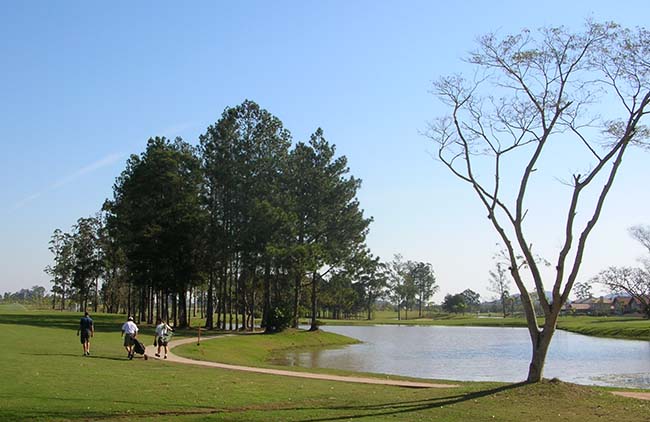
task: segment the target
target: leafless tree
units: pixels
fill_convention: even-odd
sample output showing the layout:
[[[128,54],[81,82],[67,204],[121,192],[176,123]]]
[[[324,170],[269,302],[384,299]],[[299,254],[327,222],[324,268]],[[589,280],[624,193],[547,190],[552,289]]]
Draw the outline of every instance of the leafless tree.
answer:
[[[644,29],[624,29],[613,23],[586,22],[583,32],[575,33],[565,28],[544,28],[503,37],[492,34],[480,37],[476,51],[469,54],[468,62],[476,70],[470,79],[459,75],[442,78],[434,83],[434,92],[450,109],[450,114],[431,123],[428,135],[437,144],[437,157],[453,174],[471,187],[487,210],[487,216],[505,246],[510,262],[509,271],[520,293],[532,344],[532,357],[527,378],[528,382],[539,382],[542,378],[545,360],[561,308],[567,300],[578,274],[588,238],[597,222],[626,152],[634,145],[647,147],[648,129],[641,124],[650,104],[650,33]],[[547,275],[534,259],[533,240],[526,222],[527,214],[536,212],[535,206],[551,206],[534,196],[535,178],[554,168],[556,159],[571,160],[570,176],[563,181],[569,191],[565,217],[561,223],[561,247],[554,258],[552,275]],[[545,323],[539,327],[531,296],[531,292],[538,292]],[[521,254],[528,265],[516,265]],[[546,284],[552,293],[549,299],[545,293]],[[559,206],[559,200],[553,200],[553,207]],[[607,120],[598,116],[607,112]],[[535,286],[529,292],[528,283]]]
[[[489,270],[489,285],[488,290],[496,294],[501,304],[504,319],[507,315],[508,298],[510,297],[510,283],[509,278],[506,274],[507,268],[502,262],[497,261],[495,265],[495,271]]]
[[[644,246],[650,254],[650,226],[639,225],[635,225],[628,229],[629,234],[643,246]]]
[[[641,265],[640,267],[610,267],[602,271],[591,279],[590,282],[601,284],[609,288],[613,293],[626,295],[632,297],[641,305],[641,309],[646,318],[650,318],[650,255],[639,258]],[[629,234],[646,248],[650,254],[650,226],[636,225],[628,229]]]
[[[605,285],[614,293],[629,296],[636,300],[641,305],[641,310],[646,318],[650,318],[650,268],[618,267],[610,267],[591,279],[591,283],[597,283]]]

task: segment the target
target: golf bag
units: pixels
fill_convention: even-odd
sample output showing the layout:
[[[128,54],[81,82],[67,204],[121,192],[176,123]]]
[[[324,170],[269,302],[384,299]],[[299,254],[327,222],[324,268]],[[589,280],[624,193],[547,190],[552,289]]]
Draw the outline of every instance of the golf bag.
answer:
[[[144,355],[146,350],[145,346],[139,339],[135,338],[133,338],[134,345],[133,346],[133,351],[138,354]]]

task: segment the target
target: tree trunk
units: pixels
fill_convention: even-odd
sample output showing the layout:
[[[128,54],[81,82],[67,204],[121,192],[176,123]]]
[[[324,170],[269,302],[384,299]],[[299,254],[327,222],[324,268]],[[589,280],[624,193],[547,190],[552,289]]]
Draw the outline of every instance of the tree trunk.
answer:
[[[98,289],[98,279],[95,279],[95,294],[93,310],[94,313],[97,313],[98,309],[99,294]]]
[[[372,312],[372,304],[373,302],[372,297],[370,294],[369,297],[367,305],[367,320],[369,321],[371,320]]]
[[[227,289],[228,289],[227,293],[228,297],[228,305],[229,329],[231,332],[233,329],[233,264],[232,259],[229,264],[228,285]]]
[[[271,308],[271,266],[269,261],[267,260],[264,270],[263,304],[262,317],[261,327],[268,331],[269,329],[269,320]]]
[[[139,310],[138,315],[139,313],[138,322],[142,322],[146,321],[146,308],[147,300],[146,296],[147,288],[143,286],[140,290]]]
[[[177,295],[175,292],[172,296],[172,314],[174,325],[174,327],[178,327],[178,322],[177,303]]]
[[[296,271],[293,288],[293,313],[292,324],[293,328],[298,328],[298,310],[300,307],[300,286],[302,283],[302,274],[300,271]]]
[[[251,272],[252,276],[251,283],[251,289],[250,320],[250,331],[254,331],[255,327],[255,302],[256,298],[255,294],[257,286],[257,273],[254,267],[253,267]]]
[[[312,272],[312,281],[311,304],[311,326],[309,331],[314,331],[318,330],[317,320],[316,316],[317,308],[317,293],[318,287],[317,282],[318,278],[316,272]]]
[[[213,287],[213,278],[214,274],[211,270],[209,274],[208,286],[206,315],[206,319],[205,328],[208,329],[214,329],[214,320],[213,316],[214,312]]]
[[[189,326],[188,322],[187,301],[187,292],[185,288],[186,287],[182,287],[179,292],[178,299],[178,322],[180,327],[184,328]]]
[[[222,270],[221,289],[221,294],[220,307],[221,311],[220,320],[221,318],[220,325],[220,329],[226,331],[227,307],[227,274],[228,272],[227,267],[227,263],[224,263]]]
[[[543,376],[543,371],[548,349],[555,329],[554,327],[551,328],[545,327],[538,335],[533,337],[532,358],[529,367],[527,382],[530,383],[535,383],[541,381]]]

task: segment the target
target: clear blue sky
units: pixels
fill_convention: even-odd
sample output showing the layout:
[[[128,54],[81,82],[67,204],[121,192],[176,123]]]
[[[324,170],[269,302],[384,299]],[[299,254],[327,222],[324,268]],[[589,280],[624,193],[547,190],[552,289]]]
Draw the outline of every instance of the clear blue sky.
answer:
[[[149,136],[180,136],[193,144],[225,108],[250,98],[280,118],[296,140],[305,140],[319,125],[340,153],[348,157],[352,174],[364,180],[359,199],[367,215],[375,217],[367,243],[385,261],[398,252],[408,259],[432,262],[442,289],[435,299],[439,303],[444,295],[471,288],[487,297],[486,285],[497,238],[472,193],[429,156],[433,148],[421,134],[428,122],[446,111],[429,92],[433,79],[467,69],[462,57],[473,48],[476,37],[493,29],[505,34],[519,29],[562,24],[578,29],[586,17],[634,26],[650,23],[650,8],[645,1],[591,1],[501,2],[367,1],[253,1],[231,2],[114,1],[109,2],[49,1],[0,1],[0,122],[2,151],[0,159],[0,293],[38,284],[51,287],[42,269],[52,261],[47,242],[56,227],[68,231],[78,218],[92,215],[112,193],[112,184],[123,168],[128,154],[141,152]],[[631,224],[650,224],[648,154],[631,158],[622,173],[590,244],[582,274],[587,278],[607,265],[633,264],[642,251],[625,232]],[[543,223],[534,229],[546,236],[539,242],[557,246],[557,239]],[[552,204],[552,196],[540,201]]]

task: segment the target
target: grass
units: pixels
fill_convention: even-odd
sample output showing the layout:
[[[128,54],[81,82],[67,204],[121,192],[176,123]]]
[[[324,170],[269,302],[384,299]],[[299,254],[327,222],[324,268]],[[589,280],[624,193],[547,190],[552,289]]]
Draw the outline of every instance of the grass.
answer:
[[[581,316],[577,317],[565,317],[561,318],[558,324],[558,328],[569,331],[592,336],[642,340],[646,340],[650,339],[650,321],[646,319],[626,317],[600,317]]]
[[[98,328],[92,343],[92,357],[82,357],[79,341],[75,334],[80,314],[66,313],[31,312],[0,307],[0,372],[0,421],[284,421],[448,421],[570,421],[623,419],[627,421],[646,421],[650,403],[611,395],[607,389],[586,387],[558,382],[545,382],[533,385],[492,383],[460,383],[460,387],[447,389],[414,389],[301,379],[190,366],[161,361],[137,359],[129,362],[121,345],[120,330],[123,316],[92,314]],[[235,339],[227,348],[217,351],[231,356],[246,355],[246,360],[260,362],[279,344],[263,346],[267,336],[254,335]],[[312,345],[318,342],[330,344],[333,340],[329,336],[313,339],[309,333],[296,333],[273,339],[285,347]],[[143,327],[148,336],[153,327]],[[208,349],[209,341],[200,346]],[[215,345],[225,339],[213,341]]]
[[[322,331],[312,332],[297,330],[288,330],[284,332],[272,335],[256,334],[246,334],[236,335],[221,339],[219,341],[205,342],[198,346],[194,343],[178,347],[175,351],[176,354],[186,357],[199,360],[216,361],[232,364],[265,367],[280,367],[270,363],[278,354],[290,349],[304,349],[342,346],[357,343],[359,341],[340,335]]]
[[[371,325],[382,324],[405,325],[454,326],[519,327],[527,327],[525,318],[510,317],[506,318],[478,316],[474,314],[457,315],[445,314],[434,314],[425,318],[415,318],[416,312],[412,312],[410,319],[397,320],[397,313],[388,311],[382,311],[376,313],[372,320],[359,319],[343,320],[335,320],[325,319],[321,321],[325,325]],[[558,322],[558,328],[564,330],[586,335],[602,337],[626,339],[646,340],[650,339],[650,320],[638,317],[596,316],[561,316]],[[543,318],[539,318],[539,323],[543,324]]]

